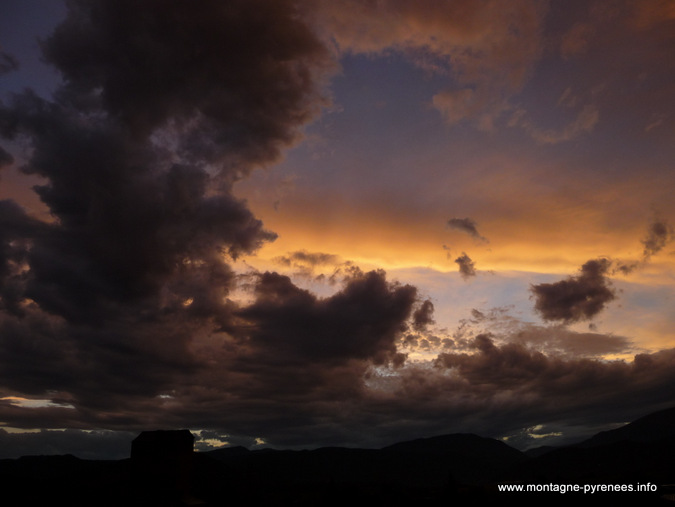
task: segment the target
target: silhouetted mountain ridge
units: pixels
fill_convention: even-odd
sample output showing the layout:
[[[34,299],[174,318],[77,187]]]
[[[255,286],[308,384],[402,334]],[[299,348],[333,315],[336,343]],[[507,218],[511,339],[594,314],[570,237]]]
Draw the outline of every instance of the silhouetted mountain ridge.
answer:
[[[204,453],[218,459],[222,457],[229,457],[246,455],[253,451],[251,451],[243,446],[229,446],[207,451]]]
[[[505,500],[509,495],[521,505],[567,505],[571,501],[579,505],[598,505],[599,499],[616,502],[621,496],[504,493],[496,489],[499,483],[660,484],[675,483],[675,441],[673,428],[674,408],[649,415],[619,429],[601,433],[579,445],[556,449],[537,457],[530,457],[500,441],[471,434],[449,434],[400,442],[378,449],[327,447],[311,450],[250,450],[239,446],[192,454],[181,466],[188,479],[186,490],[167,487],[175,474],[165,466],[172,458],[171,450],[159,452],[157,466],[153,465],[152,456],[115,461],[90,461],[71,456],[30,456],[12,460],[0,460],[0,476],[14,488],[24,492],[24,505],[52,504],[58,499],[67,499],[70,505],[176,505],[239,506],[270,503],[284,505],[343,505],[357,498],[374,505],[436,505],[440,502],[466,504]],[[633,497],[642,505],[662,505],[658,491]]]
[[[468,454],[488,457],[502,461],[522,461],[526,459],[523,453],[501,441],[472,434],[450,434],[426,438],[422,438],[398,443],[383,448],[382,450],[387,451],[439,454]]]
[[[601,432],[586,440],[576,445],[576,447],[592,447],[625,441],[630,442],[635,442],[650,443],[665,440],[675,440],[675,407],[649,414],[621,427],[611,430]]]
[[[531,458],[536,458],[543,455],[555,450],[559,449],[561,447],[553,446],[538,446],[540,447],[531,448],[524,451],[523,450],[524,454]]]

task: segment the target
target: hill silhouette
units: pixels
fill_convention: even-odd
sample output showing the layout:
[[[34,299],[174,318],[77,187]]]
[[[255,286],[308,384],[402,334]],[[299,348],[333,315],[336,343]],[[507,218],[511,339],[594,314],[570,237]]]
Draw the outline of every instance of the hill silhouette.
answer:
[[[589,439],[577,444],[576,447],[592,447],[620,442],[639,442],[648,443],[675,439],[675,407],[674,407],[647,415],[619,428],[607,431],[600,432]]]

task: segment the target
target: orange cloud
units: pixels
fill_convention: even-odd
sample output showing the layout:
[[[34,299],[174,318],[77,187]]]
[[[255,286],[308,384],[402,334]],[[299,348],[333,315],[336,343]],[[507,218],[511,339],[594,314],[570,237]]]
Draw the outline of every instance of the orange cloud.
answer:
[[[338,51],[371,54],[393,51],[403,52],[414,64],[436,73],[451,74],[455,80],[447,89],[434,96],[432,102],[449,122],[479,116],[479,127],[490,128],[493,120],[507,107],[505,98],[522,88],[542,50],[540,33],[544,12],[543,4],[532,0],[476,2],[465,0],[450,3],[427,0],[412,2],[393,0],[366,2],[352,0],[338,3],[327,1],[319,3],[315,15],[324,35],[333,41]]]

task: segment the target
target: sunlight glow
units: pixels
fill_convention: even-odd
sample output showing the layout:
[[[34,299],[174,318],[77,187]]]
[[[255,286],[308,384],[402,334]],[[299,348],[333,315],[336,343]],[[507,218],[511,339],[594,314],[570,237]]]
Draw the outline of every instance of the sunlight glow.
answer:
[[[0,398],[0,401],[7,401],[14,406],[24,408],[43,408],[56,407],[61,408],[74,409],[75,405],[64,403],[58,403],[45,399],[30,399],[13,396]]]

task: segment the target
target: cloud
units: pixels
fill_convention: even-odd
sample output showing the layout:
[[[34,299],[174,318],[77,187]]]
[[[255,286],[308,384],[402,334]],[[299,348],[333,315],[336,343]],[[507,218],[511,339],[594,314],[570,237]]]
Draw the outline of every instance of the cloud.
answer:
[[[450,3],[440,3],[428,0],[411,3],[394,0],[379,2],[364,2],[349,0],[338,4],[328,1],[319,2],[315,14],[318,26],[322,28],[326,37],[333,41],[339,51],[370,54],[392,51],[400,52],[416,65],[438,75],[452,74],[454,84],[434,95],[432,102],[450,124],[465,119],[476,120],[480,127],[489,129],[496,118],[508,107],[507,98],[521,90],[542,50],[541,31],[546,7],[539,2],[527,0],[506,3],[490,1],[482,3],[463,0]]]
[[[274,262],[287,267],[293,267],[309,273],[313,272],[314,268],[322,266],[335,266],[343,263],[338,255],[319,252],[308,252],[303,250],[293,252],[289,252],[287,255],[275,257]]]
[[[477,223],[473,219],[469,218],[452,218],[448,220],[447,225],[451,228],[464,232],[472,237],[478,241],[487,243],[490,241],[479,233],[477,227]]]
[[[566,60],[578,55],[585,53],[588,49],[589,41],[592,37],[594,33],[593,26],[587,23],[579,22],[573,25],[563,37],[562,39],[560,51],[562,57]]]
[[[69,15],[43,46],[46,61],[56,66],[64,76],[67,86],[59,93],[86,108],[87,100],[99,102],[109,115],[119,120],[136,135],[149,136],[157,127],[171,127],[176,132],[181,153],[200,159],[242,166],[244,171],[251,162],[268,163],[276,160],[281,149],[298,138],[297,129],[317,114],[323,101],[316,86],[333,63],[326,50],[307,25],[297,18],[295,4],[289,1],[253,3],[239,0],[228,3],[226,10],[218,0],[203,1],[199,9],[180,1],[145,0],[141,2],[87,1],[77,0],[69,3]],[[158,8],[165,14],[157,17]]]
[[[644,246],[643,259],[646,262],[654,255],[661,251],[673,238],[673,228],[664,220],[655,219],[650,225],[646,237],[641,241]]]
[[[673,228],[666,220],[655,218],[649,225],[645,236],[641,241],[643,248],[642,260],[636,261],[622,261],[618,260],[614,261],[614,266],[613,273],[619,272],[627,276],[637,269],[649,262],[652,256],[658,254],[673,239],[674,235]]]
[[[594,333],[576,333],[562,327],[533,326],[522,322],[505,330],[479,332],[462,344],[449,347],[432,361],[407,361],[404,367],[370,376],[364,405],[375,403],[383,408],[382,413],[352,414],[350,428],[356,429],[367,420],[372,428],[378,427],[378,434],[395,442],[400,434],[432,435],[466,430],[495,437],[507,436],[529,426],[546,425],[548,433],[557,433],[558,442],[570,443],[609,423],[629,420],[671,404],[673,392],[672,385],[675,350],[666,350],[651,354],[638,354],[627,360],[607,361],[602,354],[629,351],[631,344],[624,338]],[[413,337],[421,348],[422,338]],[[548,344],[560,345],[549,349]]]
[[[561,321],[568,323],[591,319],[604,309],[605,305],[615,299],[616,295],[606,276],[611,263],[608,259],[602,259],[590,260],[581,267],[580,274],[558,282],[532,285],[530,289],[535,299],[535,309],[546,321]]]
[[[456,369],[461,379],[465,379],[473,389],[484,390],[495,389],[495,392],[514,389],[529,389],[551,395],[556,391],[559,396],[572,396],[574,386],[581,387],[585,376],[598,376],[598,380],[602,379],[604,388],[610,388],[610,377],[614,375],[627,376],[631,369],[622,361],[604,363],[600,361],[585,359],[567,359],[533,350],[521,344],[513,343],[496,344],[492,336],[487,333],[476,336],[472,344],[473,353],[440,353],[436,363],[438,367]],[[648,356],[649,355],[637,355],[637,361]],[[568,384],[569,389],[565,389],[564,384]]]
[[[601,357],[605,355],[625,353],[630,351],[634,345],[627,337],[590,332],[573,332],[563,326],[545,327],[528,324],[521,327],[517,335],[512,338],[513,343],[521,343],[534,350],[545,351],[550,354],[556,354],[574,357]]]
[[[28,216],[21,207],[11,200],[0,200],[0,309],[15,315],[23,315],[22,305],[26,264],[30,253],[32,238],[45,232],[46,228],[42,223]]]
[[[139,427],[163,425],[157,415],[176,398],[169,394],[187,380],[208,381],[194,376],[209,364],[214,345],[246,314],[229,297],[237,281],[229,260],[253,252],[275,237],[232,191],[233,184],[256,167],[277,161],[282,151],[300,138],[300,129],[325,106],[324,78],[335,69],[332,56],[297,12],[295,3],[286,1],[230,2],[207,0],[197,8],[182,1],[75,1],[69,2],[66,18],[42,44],[44,59],[60,72],[64,79],[51,102],[28,90],[0,107],[0,137],[25,142],[29,149],[23,172],[44,178],[35,190],[54,218],[49,224],[32,219],[13,200],[0,201],[0,372],[3,389],[50,399],[62,395],[75,408],[66,412],[50,409],[5,415],[23,427]],[[381,353],[374,343],[367,352],[383,359],[389,349]],[[372,288],[371,296],[387,295]],[[3,163],[10,160],[2,150]],[[186,419],[174,422],[180,428]]]
[[[1,147],[0,148],[0,170],[10,165],[14,162],[14,159],[10,153],[5,150]]]
[[[482,334],[487,335],[497,344],[510,343],[522,345],[531,350],[562,357],[602,357],[607,355],[626,354],[636,350],[632,341],[626,337],[612,334],[608,335],[595,332],[576,332],[563,325],[540,325],[523,321],[511,315],[508,308],[493,308],[483,312],[473,308],[470,319],[462,319],[459,326],[453,333],[455,351],[468,351],[474,348],[472,344],[475,337]]]
[[[57,220],[31,240],[27,274],[22,275],[25,294],[44,310],[72,321],[99,321],[114,311],[134,312],[133,304],[154,306],[157,312],[172,299],[202,298],[197,292],[209,293],[211,285],[222,284],[221,295],[227,294],[231,276],[221,254],[234,257],[255,251],[260,245],[275,238],[231,192],[232,183],[257,165],[276,161],[281,149],[298,139],[298,129],[316,114],[323,101],[321,78],[333,62],[310,28],[297,18],[291,2],[230,2],[225,10],[220,1],[206,1],[197,10],[181,1],[101,2],[70,1],[68,16],[42,45],[46,61],[57,67],[65,81],[51,103],[28,91],[0,110],[0,134],[11,139],[22,135],[30,140],[34,151],[24,171],[44,177],[47,182],[35,190]]]
[[[485,397],[482,410],[487,410],[492,403],[498,403],[501,410],[523,410],[530,413],[529,420],[543,422],[556,420],[561,413],[575,412],[575,417],[589,416],[585,423],[592,423],[590,413],[600,409],[615,410],[617,406],[627,407],[634,403],[643,404],[642,395],[651,402],[667,400],[658,393],[665,378],[673,378],[673,373],[667,371],[673,363],[675,352],[671,350],[650,354],[637,354],[631,362],[598,360],[583,358],[567,358],[551,354],[546,354],[517,343],[497,344],[490,335],[478,335],[473,342],[474,351],[470,353],[443,353],[438,356],[435,366],[443,371],[452,371],[455,375],[445,381],[449,390],[451,382],[463,386],[463,393],[470,393],[478,399]]]
[[[637,261],[630,261],[626,262],[622,261],[615,261],[613,271],[612,269],[612,274],[620,273],[625,276],[630,274],[637,269],[641,264]]]
[[[530,133],[533,139],[538,142],[544,144],[557,144],[574,139],[580,135],[592,131],[599,120],[599,111],[597,107],[591,104],[583,107],[575,119],[563,128],[558,130],[545,130],[534,126],[527,122],[520,122]]]
[[[466,119],[477,119],[478,127],[484,130],[491,130],[496,117],[508,108],[500,101],[495,101],[494,97],[486,90],[481,90],[477,91],[471,88],[466,88],[457,90],[444,90],[434,95],[432,99],[433,106],[440,111],[445,121],[450,124],[454,124]]]
[[[0,76],[18,69],[19,67],[19,63],[17,59],[11,55],[0,50]]]
[[[461,275],[465,280],[476,275],[475,263],[471,259],[465,252],[462,252],[462,255],[453,261],[459,265],[459,271]]]
[[[366,340],[358,353],[349,345],[337,360],[305,346],[312,333],[318,339],[330,338],[324,329],[307,334],[292,321],[310,316],[322,305],[333,306],[331,298],[313,300],[306,293],[298,294],[297,309],[309,302],[306,315],[290,309],[289,323],[281,321],[281,312],[273,320],[280,330],[274,334],[275,326],[251,327],[250,349],[240,348],[228,355],[226,375],[212,376],[212,385],[199,384],[203,396],[194,388],[185,391],[186,410],[201,422],[227,429],[228,434],[263,435],[272,446],[293,446],[349,444],[377,446],[400,440],[403,435],[430,435],[467,430],[499,437],[521,428],[546,423],[556,425],[572,421],[588,423],[625,420],[627,410],[638,416],[671,399],[672,389],[663,386],[672,381],[673,350],[654,354],[639,354],[629,361],[605,361],[602,354],[630,351],[631,344],[625,338],[593,333],[577,333],[561,327],[528,326],[525,322],[506,329],[478,332],[461,345],[451,344],[431,362],[392,359],[388,366],[361,359],[374,340]],[[407,349],[429,353],[440,346],[441,338],[422,333],[396,333]],[[274,290],[296,290],[285,280],[266,280],[280,287]],[[269,310],[260,314],[262,320],[278,312]],[[387,350],[390,342],[386,339],[382,350]],[[275,305],[286,308],[281,298]],[[164,417],[176,417],[171,411]],[[284,343],[287,336],[293,344]]]
[[[427,326],[434,324],[435,322],[433,318],[434,307],[433,303],[429,300],[425,300],[413,313],[413,328],[418,331],[422,331],[426,330]]]
[[[273,350],[277,360],[285,355],[288,359],[339,363],[353,359],[369,359],[378,364],[385,362],[396,352],[395,342],[402,327],[411,314],[416,295],[416,289],[410,285],[400,286],[388,283],[382,271],[373,271],[348,281],[343,289],[329,298],[319,299],[308,291],[296,287],[288,277],[269,272],[261,275],[255,289],[256,301],[249,306],[238,311],[237,315],[244,321],[236,333],[257,353],[258,348],[263,353]]]

